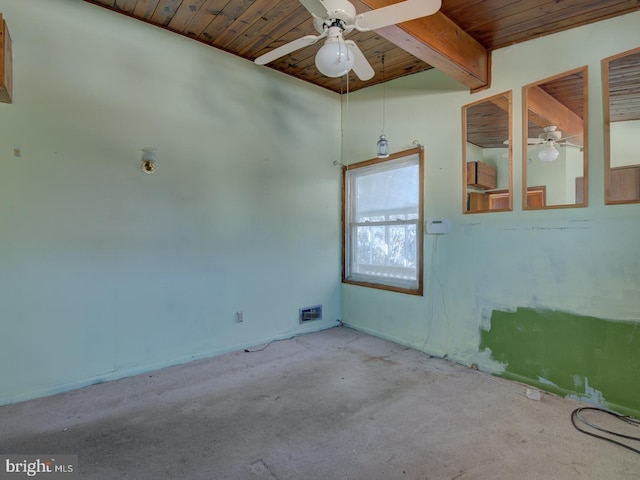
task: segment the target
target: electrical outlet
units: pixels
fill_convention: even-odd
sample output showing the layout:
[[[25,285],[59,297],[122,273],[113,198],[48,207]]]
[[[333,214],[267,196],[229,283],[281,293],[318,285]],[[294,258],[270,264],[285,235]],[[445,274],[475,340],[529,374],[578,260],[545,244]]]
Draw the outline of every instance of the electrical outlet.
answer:
[[[235,323],[242,323],[243,321],[243,313],[242,311],[238,311],[237,313],[236,311]]]

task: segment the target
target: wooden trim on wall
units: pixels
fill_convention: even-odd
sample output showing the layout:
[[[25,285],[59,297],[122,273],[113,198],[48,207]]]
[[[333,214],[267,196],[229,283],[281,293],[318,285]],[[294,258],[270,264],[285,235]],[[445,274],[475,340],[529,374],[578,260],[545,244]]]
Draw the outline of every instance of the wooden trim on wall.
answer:
[[[622,167],[611,167],[611,136],[610,125],[611,121],[609,84],[610,80],[609,67],[610,63],[631,54],[637,54],[640,50],[640,46],[603,59],[601,62],[602,86],[604,133],[604,201],[605,205],[612,205],[640,203],[640,194],[635,198],[616,198],[616,193],[612,187],[615,184],[619,184],[621,179],[618,178],[620,169],[631,167],[639,167],[633,165]],[[631,169],[632,174],[635,175],[636,171]]]
[[[422,296],[424,291],[424,263],[425,259],[424,252],[424,224],[425,220],[424,213],[424,176],[425,172],[424,161],[424,147],[420,146],[391,154],[386,158],[375,158],[352,164],[342,166],[342,191],[341,195],[342,199],[341,217],[342,229],[342,283],[413,295]],[[350,280],[346,277],[347,263],[346,255],[347,251],[347,226],[346,215],[347,195],[346,180],[347,172],[356,168],[360,168],[386,162],[400,158],[410,156],[418,153],[419,161],[419,192],[420,206],[416,232],[416,246],[419,250],[420,254],[420,261],[416,264],[417,272],[417,289],[412,289],[375,283]]]

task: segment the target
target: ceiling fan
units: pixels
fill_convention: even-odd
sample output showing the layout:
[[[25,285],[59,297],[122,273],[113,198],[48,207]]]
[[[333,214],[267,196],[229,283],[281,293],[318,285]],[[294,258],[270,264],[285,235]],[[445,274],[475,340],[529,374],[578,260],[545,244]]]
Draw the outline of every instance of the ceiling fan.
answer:
[[[568,146],[582,148],[580,145],[573,144],[567,141],[568,138],[575,137],[579,135],[573,135],[562,137],[562,133],[557,126],[550,125],[543,128],[543,132],[538,137],[528,138],[527,143],[528,146],[534,146],[538,145],[542,146],[538,154],[538,158],[543,161],[555,161],[559,156],[559,151],[556,146]],[[502,143],[509,144],[508,139]]]
[[[543,161],[555,161],[559,156],[559,151],[556,146],[571,146],[581,148],[580,146],[569,142],[566,140],[579,135],[572,135],[563,137],[561,132],[557,126],[547,126],[543,128],[543,133],[539,134],[538,138],[529,138],[527,141],[528,145],[542,145],[542,149],[538,152],[538,158]]]
[[[441,0],[407,0],[360,14],[356,13],[355,7],[347,0],[298,0],[313,17],[313,25],[320,35],[307,35],[272,50],[255,59],[255,64],[264,65],[302,48],[312,45],[326,37],[325,43],[316,54],[315,62],[318,69],[323,75],[336,78],[345,75],[352,69],[360,80],[370,80],[374,75],[373,69],[361,51],[353,40],[344,40],[343,36],[354,30],[364,32],[434,14],[441,8]]]

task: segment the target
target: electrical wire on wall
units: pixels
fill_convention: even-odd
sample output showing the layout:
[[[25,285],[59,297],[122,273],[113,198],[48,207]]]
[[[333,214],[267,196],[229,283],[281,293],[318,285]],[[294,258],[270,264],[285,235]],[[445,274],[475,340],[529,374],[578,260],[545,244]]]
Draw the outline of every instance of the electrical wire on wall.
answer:
[[[434,244],[431,253],[429,268],[429,279],[427,285],[428,292],[427,293],[427,300],[429,304],[429,312],[427,320],[427,335],[422,345],[421,350],[425,351],[428,343],[430,339],[433,328],[434,307],[433,300],[433,285],[435,273],[435,266],[434,261],[435,253],[437,245],[437,236],[434,240]]]
[[[341,140],[340,165],[344,170],[348,170],[349,166],[349,162],[346,156],[347,148],[346,150],[345,143],[344,126],[348,123],[349,109],[349,74],[347,73],[341,80],[341,111],[340,128]],[[338,319],[339,326],[343,326],[344,316],[343,290],[344,286],[340,289],[339,302],[339,309],[340,319]],[[342,184],[342,190],[346,195],[350,195],[347,185]],[[341,171],[341,176],[342,182],[344,182],[345,176]],[[340,238],[340,244],[344,244],[345,238]],[[344,236],[344,229],[347,228],[345,224],[342,231]],[[346,98],[346,109],[345,106],[345,102],[342,98]],[[342,206],[343,210],[345,207],[343,204]]]
[[[442,311],[446,320],[449,344],[449,351],[452,351],[452,345],[451,328],[446,306],[443,286],[437,274],[437,267],[436,263],[437,257],[437,248],[439,235],[435,235],[431,252],[429,270],[429,280],[427,286],[428,290],[427,300],[429,303],[429,313],[427,321],[427,336],[424,342],[423,342],[421,350],[425,351],[431,336],[435,314],[433,297],[436,282],[440,289],[440,297],[442,305]],[[446,353],[443,358],[446,358]]]
[[[616,420],[621,421],[635,428],[640,428],[640,421],[630,416],[624,416],[604,409],[592,407],[579,407],[572,412],[571,417],[571,421],[573,425],[577,430],[590,436],[604,440],[640,454],[640,444],[635,448],[625,443],[608,437],[601,434],[605,434],[633,441],[640,442],[640,436],[635,436],[624,434],[620,432],[608,429],[598,425],[592,421],[587,420],[581,413],[587,411],[595,412],[609,416]],[[595,433],[584,428],[585,425],[600,433]]]

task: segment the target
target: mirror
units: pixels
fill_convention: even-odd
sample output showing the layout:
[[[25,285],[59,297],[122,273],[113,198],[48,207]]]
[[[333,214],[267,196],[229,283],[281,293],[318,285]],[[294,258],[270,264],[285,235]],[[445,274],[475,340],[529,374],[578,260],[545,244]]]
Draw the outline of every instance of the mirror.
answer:
[[[604,107],[605,143],[605,200],[607,204],[640,203],[640,87],[640,47],[603,60],[602,65]]]
[[[462,107],[463,147],[463,213],[474,213],[512,210],[513,201],[512,190],[512,131],[511,127],[512,93],[509,91]]]
[[[523,209],[565,208],[570,207],[586,207],[587,201],[587,67],[585,66],[523,87]]]

